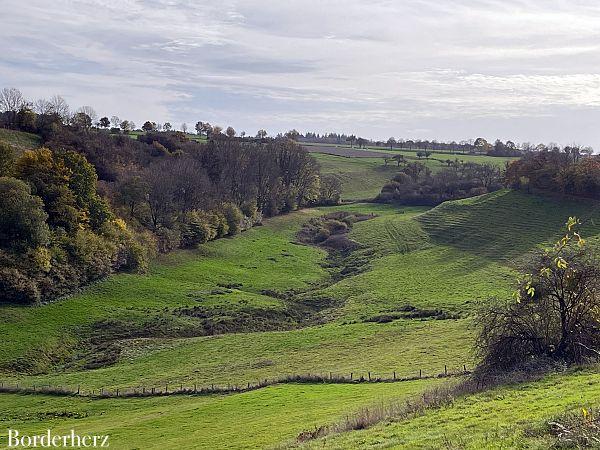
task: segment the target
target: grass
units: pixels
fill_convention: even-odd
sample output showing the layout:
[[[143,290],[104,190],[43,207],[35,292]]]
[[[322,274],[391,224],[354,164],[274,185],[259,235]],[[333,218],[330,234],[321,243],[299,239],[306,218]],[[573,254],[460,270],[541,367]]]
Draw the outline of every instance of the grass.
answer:
[[[397,172],[397,167],[393,165],[384,166],[382,159],[376,158],[353,158],[330,155],[318,153],[311,154],[316,158],[321,167],[321,172],[338,176],[342,183],[342,199],[348,200],[370,199],[376,197],[379,193],[384,184],[388,182]]]
[[[35,149],[41,147],[41,138],[35,134],[1,128],[0,129],[0,142],[4,142],[15,148],[18,153],[21,153],[26,150]]]
[[[152,266],[149,274],[144,276],[123,274],[113,276],[69,298],[39,307],[0,306],[0,333],[12,337],[0,347],[0,364],[37,352],[47,353],[72,341],[82,328],[99,320],[121,318],[141,322],[148,319],[149,315],[177,307],[198,305],[198,300],[206,298],[212,303],[222,303],[220,294],[209,294],[223,284],[237,283],[242,285],[227,298],[235,297],[234,305],[244,301],[247,306],[280,303],[259,293],[264,289],[280,291],[305,288],[327,277],[327,273],[319,264],[326,254],[317,248],[297,245],[291,243],[299,222],[310,216],[310,211],[270,219],[268,226],[256,228],[230,239],[223,239],[206,244],[200,250],[176,252],[166,256]]]
[[[171,448],[226,449],[268,448],[287,441],[292,441],[298,433],[328,420],[341,419],[349,412],[385,401],[390,398],[401,398],[414,395],[425,387],[438,381],[423,381],[362,385],[282,385],[242,394],[205,397],[176,397],[92,400],[87,399],[8,394],[0,395],[0,420],[1,425],[0,445],[6,442],[7,428],[17,429],[22,434],[42,433],[50,427],[54,434],[69,433],[72,428],[81,434],[110,434],[110,448],[131,448],[160,449]]]
[[[82,386],[87,389],[136,387],[145,385],[146,387],[184,384],[190,386],[196,383],[200,386],[254,383],[259,380],[271,379],[288,374],[334,374],[348,376],[352,373],[357,378],[370,372],[373,377],[391,377],[394,370],[398,377],[417,376],[420,368],[424,375],[436,375],[444,371],[444,364],[453,372],[459,371],[464,364],[472,368],[472,357],[470,351],[471,333],[465,320],[426,321],[401,320],[382,324],[373,323],[331,324],[284,332],[271,332],[244,334],[229,334],[217,336],[182,339],[142,339],[124,342],[125,352],[117,365],[88,371],[61,372],[33,377],[21,377],[14,379],[32,385],[50,384],[56,386]]]
[[[386,422],[367,430],[347,433],[312,442],[305,448],[334,449],[361,448],[431,449],[438,448],[485,449],[518,448],[551,448],[555,439],[547,433],[548,423],[554,416],[587,405],[600,395],[600,375],[595,368],[563,374],[550,375],[540,381],[505,386],[455,400],[451,406],[429,411],[422,415],[408,420]]]

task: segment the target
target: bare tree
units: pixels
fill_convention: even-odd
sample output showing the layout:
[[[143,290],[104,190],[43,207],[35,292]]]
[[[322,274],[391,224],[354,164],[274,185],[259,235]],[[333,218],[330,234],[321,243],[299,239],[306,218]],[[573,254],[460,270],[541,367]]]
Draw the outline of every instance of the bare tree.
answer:
[[[55,95],[48,100],[48,114],[55,114],[59,116],[64,123],[68,123],[70,116],[70,112],[69,107],[67,103],[64,98],[59,95]]]
[[[226,130],[226,135],[230,138],[231,138],[235,137],[236,133],[235,129],[233,127],[229,126],[228,126]]]
[[[21,92],[15,88],[4,88],[0,93],[0,112],[18,112],[26,103]]]
[[[77,113],[81,113],[85,114],[90,118],[92,123],[96,123],[98,116],[95,110],[90,106],[82,106],[75,112]]]
[[[187,133],[187,131],[188,127],[186,123],[182,123],[180,128],[183,133]]]

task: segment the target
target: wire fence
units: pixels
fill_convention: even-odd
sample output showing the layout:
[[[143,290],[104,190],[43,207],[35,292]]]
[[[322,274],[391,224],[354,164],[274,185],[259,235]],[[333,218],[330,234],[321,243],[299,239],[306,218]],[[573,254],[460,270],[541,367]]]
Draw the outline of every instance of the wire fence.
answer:
[[[117,388],[98,388],[90,389],[80,386],[74,386],[43,384],[32,384],[15,381],[0,381],[0,392],[5,393],[39,394],[61,396],[73,396],[97,398],[144,397],[178,395],[207,395],[241,393],[276,385],[297,383],[316,384],[348,384],[404,382],[428,379],[464,376],[471,373],[464,364],[460,370],[449,370],[446,364],[442,372],[436,373],[420,369],[411,375],[401,375],[394,370],[387,373],[363,372],[338,373],[330,372],[322,374],[298,374],[254,381],[241,384],[170,384],[140,385],[135,387]]]

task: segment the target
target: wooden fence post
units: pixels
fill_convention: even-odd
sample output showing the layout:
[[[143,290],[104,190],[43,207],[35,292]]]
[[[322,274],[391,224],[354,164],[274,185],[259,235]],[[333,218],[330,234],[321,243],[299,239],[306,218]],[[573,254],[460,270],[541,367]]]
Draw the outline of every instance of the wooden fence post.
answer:
[[[350,380],[353,380],[353,372],[351,372],[350,375]]]
[[[368,378],[370,382],[371,380],[371,372],[368,372]]]
[[[396,373],[394,370],[393,375],[393,379],[396,380]]]
[[[444,373],[446,376],[448,372],[447,371],[447,365],[445,365],[444,368]]]
[[[419,369],[419,378],[422,378],[422,369]]]

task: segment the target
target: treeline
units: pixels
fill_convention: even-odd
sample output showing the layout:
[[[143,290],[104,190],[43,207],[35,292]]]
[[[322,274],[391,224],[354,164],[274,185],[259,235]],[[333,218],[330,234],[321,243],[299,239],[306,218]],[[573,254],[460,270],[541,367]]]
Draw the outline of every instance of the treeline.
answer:
[[[290,139],[274,139],[248,140],[220,135],[204,144],[192,141],[180,132],[149,132],[136,138],[89,126],[91,118],[81,110],[77,120],[67,120],[55,111],[38,114],[25,103],[17,110],[3,111],[3,117],[11,117],[11,128],[41,134],[45,147],[19,154],[7,144],[0,144],[0,301],[24,304],[46,301],[72,292],[79,287],[116,271],[144,271],[154,253],[193,247],[213,239],[234,235],[260,222],[262,217],[284,213],[308,205],[335,203],[339,201],[339,181],[320,175],[316,160]]]
[[[376,201],[406,205],[428,205],[433,206],[449,200],[453,200],[471,197],[499,190],[503,187],[501,170],[493,164],[464,163],[456,161],[445,168],[433,174],[426,165],[416,162],[406,164],[394,178],[384,186]]]
[[[572,151],[572,147],[567,147],[561,150],[536,152],[526,155],[519,160],[513,162],[507,167],[506,176],[506,184],[512,188],[537,193],[554,193],[600,199],[600,156],[583,157],[580,153]]]
[[[459,141],[441,142],[434,140],[408,139],[398,139],[391,137],[385,141],[368,139],[351,135],[335,133],[327,133],[321,134],[312,132],[308,132],[303,135],[292,129],[288,134],[293,133],[300,142],[332,144],[348,144],[352,146],[365,147],[386,147],[391,150],[398,149],[404,149],[425,152],[437,152],[455,154],[477,154],[502,157],[518,157],[526,154],[547,151],[562,151],[558,144],[554,143],[542,144],[533,144],[529,142],[518,143],[508,140],[504,142],[498,139],[493,142],[489,142],[484,138],[480,138]],[[563,148],[586,157],[593,153],[592,147],[586,146],[571,145]]]

